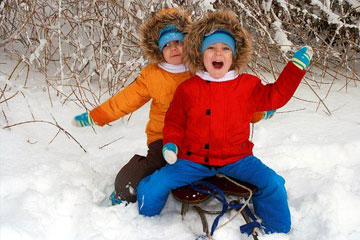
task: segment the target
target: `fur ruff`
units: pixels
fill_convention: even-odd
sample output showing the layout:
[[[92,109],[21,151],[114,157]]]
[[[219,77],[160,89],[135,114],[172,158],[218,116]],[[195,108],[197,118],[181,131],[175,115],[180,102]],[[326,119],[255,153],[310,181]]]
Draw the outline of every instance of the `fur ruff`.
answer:
[[[231,33],[235,40],[236,44],[235,48],[236,54],[233,58],[233,64],[230,70],[234,70],[239,73],[245,69],[251,58],[252,51],[251,36],[241,25],[235,13],[230,10],[221,10],[223,11],[212,12],[201,19],[193,23],[187,27],[184,42],[184,64],[187,65],[192,73],[199,71],[206,71],[201,53],[201,45],[205,35],[217,29],[223,29]]]
[[[168,25],[173,25],[177,26],[180,31],[184,33],[186,26],[190,24],[191,20],[186,11],[178,8],[168,8],[170,9],[165,9],[158,12],[148,21],[146,22],[140,27],[139,32],[141,40],[140,44],[143,49],[145,58],[151,63],[156,63],[166,62],[159,48],[158,44],[159,34],[160,30]]]

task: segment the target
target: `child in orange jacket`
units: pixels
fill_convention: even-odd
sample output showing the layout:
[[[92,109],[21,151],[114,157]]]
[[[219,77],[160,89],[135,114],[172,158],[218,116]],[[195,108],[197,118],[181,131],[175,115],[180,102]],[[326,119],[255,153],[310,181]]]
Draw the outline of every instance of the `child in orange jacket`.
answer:
[[[190,77],[190,73],[183,63],[182,57],[184,30],[191,20],[186,12],[180,9],[171,8],[159,11],[149,20],[143,24],[140,28],[141,45],[144,51],[145,56],[151,63],[144,68],[134,82],[100,105],[89,112],[84,113],[75,117],[75,124],[83,126],[90,126],[94,124],[101,126],[116,120],[135,111],[151,100],[149,119],[146,129],[148,150],[147,156],[134,155],[130,160],[118,173],[115,180],[115,192],[112,196],[113,205],[122,201],[131,202],[136,202],[136,188],[139,181],[146,176],[165,165],[165,161],[161,153],[162,146],[164,119],[174,93],[179,84]]]
[[[175,91],[178,85],[191,76],[182,59],[184,30],[191,21],[186,12],[180,9],[170,8],[158,12],[148,21],[143,24],[140,29],[141,43],[145,56],[151,63],[144,68],[137,79],[124,89],[91,111],[82,114],[75,117],[75,123],[79,126],[90,126],[94,124],[101,126],[116,120],[135,111],[152,99],[150,107],[149,120],[146,128],[148,151],[147,156],[134,155],[130,160],[118,173],[115,180],[115,191],[111,197],[113,204],[120,203],[121,201],[132,202],[136,202],[136,188],[140,180],[149,175],[166,164],[162,155],[164,119]],[[254,122],[266,117],[267,115],[262,112],[254,115]]]

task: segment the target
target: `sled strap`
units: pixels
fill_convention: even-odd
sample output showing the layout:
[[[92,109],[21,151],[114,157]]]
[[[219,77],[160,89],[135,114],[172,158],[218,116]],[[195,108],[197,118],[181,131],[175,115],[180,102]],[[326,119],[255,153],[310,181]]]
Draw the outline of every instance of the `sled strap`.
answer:
[[[240,227],[240,231],[241,233],[245,233],[249,235],[248,236],[252,235],[254,232],[255,228],[261,228],[261,227],[260,223],[256,221],[252,221],[252,222],[247,223],[241,226]]]
[[[213,197],[222,203],[223,203],[223,207],[221,212],[215,219],[212,225],[210,235],[212,236],[214,232],[218,225],[220,218],[225,214],[229,207],[232,208],[237,209],[235,208],[240,208],[244,205],[242,204],[229,204],[226,200],[225,194],[224,193],[221,189],[214,185],[204,181],[199,181],[195,182],[190,185],[196,192],[207,194]],[[210,190],[204,190],[197,188],[196,189],[196,185],[201,185],[206,187]]]
[[[260,230],[261,226],[260,223],[259,223],[254,215],[251,211],[248,206],[245,206],[245,209],[244,209],[249,217],[252,221],[245,224],[241,226],[240,227],[240,232],[243,233],[247,233],[248,235],[248,236],[254,233],[255,228],[259,228]]]

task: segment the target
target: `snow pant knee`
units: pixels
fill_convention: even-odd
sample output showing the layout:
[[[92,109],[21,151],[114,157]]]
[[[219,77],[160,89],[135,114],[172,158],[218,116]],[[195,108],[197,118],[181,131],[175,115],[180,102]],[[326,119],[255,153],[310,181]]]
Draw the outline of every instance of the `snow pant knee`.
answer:
[[[146,157],[138,155],[134,155],[130,160],[124,167],[120,169],[115,179],[115,191],[117,196],[119,196],[122,201],[131,202],[136,202],[136,190],[139,183],[143,178],[151,174],[162,167],[165,166],[166,162],[162,155],[162,140],[158,140],[149,144],[148,152]]]
[[[156,172],[149,176],[143,179],[139,184],[137,189],[137,193],[139,212],[142,215],[147,216],[151,216],[158,215],[164,207],[168,197],[171,187],[166,184],[166,179],[160,177],[158,170]]]
[[[273,170],[262,163],[259,159],[254,156],[249,156],[231,164],[227,165],[220,169],[220,172],[224,174],[254,185],[258,188],[253,197],[254,208],[256,215],[262,219],[262,224],[265,228],[265,232],[273,232],[286,233],[290,231],[291,223],[290,213],[287,201],[287,196],[284,184],[285,184],[285,180]]]
[[[267,184],[264,188],[258,190],[253,199],[255,212],[262,220],[262,224],[265,228],[265,232],[270,233],[289,233],[291,226],[291,220],[290,213],[287,200],[287,196],[285,186],[285,180],[279,175],[274,172],[266,176],[266,180]]]

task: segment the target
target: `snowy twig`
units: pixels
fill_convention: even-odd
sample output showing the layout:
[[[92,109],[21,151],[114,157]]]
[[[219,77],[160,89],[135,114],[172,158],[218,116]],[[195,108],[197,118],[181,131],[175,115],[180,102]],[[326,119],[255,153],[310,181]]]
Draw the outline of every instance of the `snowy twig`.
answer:
[[[11,79],[14,73],[22,61],[20,59],[9,76],[8,79],[9,80]],[[8,83],[5,83],[5,85],[3,89],[1,91],[0,100],[3,98],[7,87],[8,87]]]
[[[9,124],[8,119],[3,109],[1,109],[3,115],[7,125]],[[10,129],[9,128],[9,130],[10,130]]]
[[[24,93],[22,91],[21,94],[25,100],[29,109],[30,112],[33,120],[35,120],[35,118],[30,106],[30,105],[26,98]]]
[[[19,92],[18,90],[17,92],[12,95],[9,97],[5,98],[2,100],[0,100],[0,104],[1,104],[10,100],[16,96]]]
[[[64,69],[63,63],[62,42],[62,37],[61,39],[62,34],[61,29],[61,22],[60,24],[62,10],[61,6],[62,0],[58,0],[58,20],[57,24],[58,28],[58,38],[59,54],[60,72],[61,80],[61,84],[60,88],[62,93],[63,91],[62,87],[64,86],[64,72],[63,67]]]
[[[311,90],[316,96],[319,100],[319,104],[321,103],[326,109],[327,110],[327,114],[330,115],[331,115],[331,112],[324,102],[321,98],[309,83],[306,79],[305,77],[303,80],[307,85],[308,85]]]
[[[83,146],[67,131],[58,124],[57,122],[55,123],[49,121],[41,120],[30,120],[32,121],[27,121],[21,122],[6,126],[2,129],[6,129],[21,125],[32,123],[44,123],[49,124],[56,127],[61,131],[67,136],[76,142],[79,146],[85,153],[87,152]]]
[[[125,137],[121,137],[119,138],[114,140],[108,143],[103,145],[104,146],[99,147],[99,149],[101,149],[108,146],[113,143],[118,141],[124,138]]]

